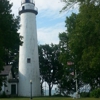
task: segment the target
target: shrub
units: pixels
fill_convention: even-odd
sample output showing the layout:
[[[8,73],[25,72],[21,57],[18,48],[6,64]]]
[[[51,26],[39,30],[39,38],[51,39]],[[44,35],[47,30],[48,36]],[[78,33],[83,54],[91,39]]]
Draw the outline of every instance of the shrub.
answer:
[[[88,92],[81,92],[80,95],[82,97],[89,97],[90,95],[90,93]]]
[[[100,96],[100,88],[93,90],[90,94],[91,97],[99,98]]]
[[[52,96],[57,97],[62,97],[62,95],[60,94],[55,94]]]
[[[0,96],[0,97],[4,98],[7,97],[5,92],[3,92]]]

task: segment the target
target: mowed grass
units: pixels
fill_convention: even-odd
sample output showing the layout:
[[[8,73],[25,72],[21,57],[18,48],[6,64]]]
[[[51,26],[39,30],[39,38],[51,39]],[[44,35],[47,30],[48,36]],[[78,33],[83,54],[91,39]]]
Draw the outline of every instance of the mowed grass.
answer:
[[[100,100],[100,98],[84,98],[76,99],[63,97],[40,97],[42,98],[38,97],[40,98],[32,98],[32,100]],[[0,98],[0,100],[30,100],[30,98]]]

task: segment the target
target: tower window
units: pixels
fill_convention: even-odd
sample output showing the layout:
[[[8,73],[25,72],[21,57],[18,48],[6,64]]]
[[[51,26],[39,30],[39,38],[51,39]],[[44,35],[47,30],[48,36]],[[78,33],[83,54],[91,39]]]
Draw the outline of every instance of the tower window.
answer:
[[[27,63],[31,63],[31,59],[29,58],[27,58]]]
[[[26,7],[22,6],[22,10],[26,9],[24,8]]]

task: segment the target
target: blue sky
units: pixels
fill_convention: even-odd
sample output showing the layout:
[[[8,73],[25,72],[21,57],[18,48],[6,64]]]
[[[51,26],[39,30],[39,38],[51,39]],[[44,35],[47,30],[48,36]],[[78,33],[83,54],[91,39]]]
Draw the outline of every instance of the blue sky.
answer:
[[[59,33],[64,32],[66,30],[65,26],[65,22],[66,16],[70,16],[72,12],[78,12],[77,5],[73,8],[75,9],[69,9],[69,10],[62,13],[60,13],[60,11],[64,5],[65,4],[61,3],[61,0],[35,0],[35,5],[38,9],[38,14],[36,18],[37,26],[37,32],[38,44],[50,44],[52,43],[57,44],[59,43],[59,39],[58,37]],[[20,8],[21,4],[21,0],[11,0],[9,1],[13,3],[13,5],[12,10],[16,17],[17,14],[18,16],[18,9]]]

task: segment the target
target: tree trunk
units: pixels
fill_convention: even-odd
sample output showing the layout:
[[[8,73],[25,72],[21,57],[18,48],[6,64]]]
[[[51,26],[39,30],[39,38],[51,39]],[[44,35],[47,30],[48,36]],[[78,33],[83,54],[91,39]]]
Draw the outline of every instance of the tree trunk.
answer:
[[[52,88],[51,89],[51,84],[49,84],[49,96],[51,96],[51,92]]]

